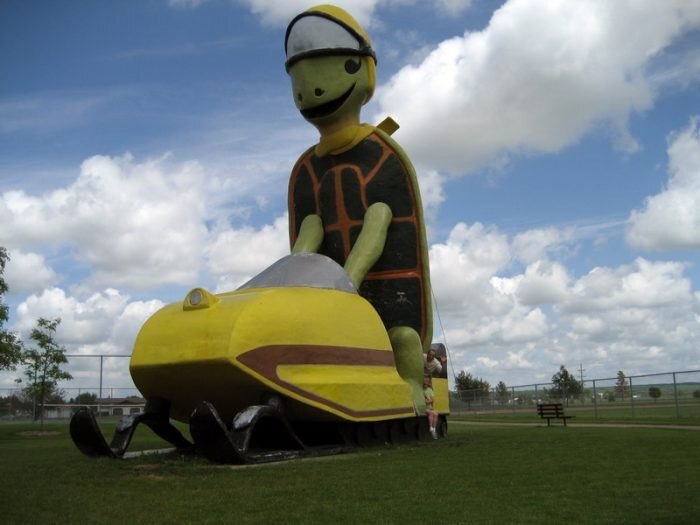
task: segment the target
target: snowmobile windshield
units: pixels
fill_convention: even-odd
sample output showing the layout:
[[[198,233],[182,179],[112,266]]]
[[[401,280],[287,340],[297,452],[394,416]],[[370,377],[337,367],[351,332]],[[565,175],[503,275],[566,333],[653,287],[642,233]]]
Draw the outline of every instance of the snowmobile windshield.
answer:
[[[312,253],[299,253],[287,256],[279,260],[259,274],[241,286],[237,290],[280,287],[306,287],[330,289],[353,293],[357,292],[348,275],[343,268],[330,258],[320,254]]]

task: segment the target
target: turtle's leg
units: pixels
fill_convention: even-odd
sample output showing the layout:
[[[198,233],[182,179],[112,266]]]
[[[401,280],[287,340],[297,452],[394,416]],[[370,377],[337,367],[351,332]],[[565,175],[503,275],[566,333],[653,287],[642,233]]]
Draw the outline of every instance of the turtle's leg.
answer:
[[[402,379],[410,385],[415,409],[417,413],[421,414],[425,412],[426,408],[422,384],[424,367],[422,345],[419,334],[413,328],[405,326],[400,326],[389,329],[389,335],[395,359],[397,370]]]

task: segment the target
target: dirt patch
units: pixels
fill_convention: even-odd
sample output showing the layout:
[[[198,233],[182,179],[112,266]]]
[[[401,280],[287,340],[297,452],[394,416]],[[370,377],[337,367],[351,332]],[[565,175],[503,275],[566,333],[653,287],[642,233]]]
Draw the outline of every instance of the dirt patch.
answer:
[[[176,479],[177,476],[167,473],[162,472],[164,466],[160,464],[142,464],[132,466],[134,472],[139,479],[144,479],[156,481],[163,481]]]
[[[16,434],[23,437],[41,437],[56,436],[61,434],[61,432],[55,431],[24,431]]]

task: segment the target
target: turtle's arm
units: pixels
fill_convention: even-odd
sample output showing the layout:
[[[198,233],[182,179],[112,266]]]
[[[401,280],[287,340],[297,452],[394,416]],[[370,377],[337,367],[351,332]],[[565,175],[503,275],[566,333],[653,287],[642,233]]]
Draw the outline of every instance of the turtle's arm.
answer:
[[[322,242],[324,234],[321,218],[317,215],[312,214],[305,217],[302,222],[298,236],[292,248],[292,253],[312,252],[314,253],[318,252]]]
[[[384,249],[387,233],[392,217],[392,211],[388,205],[380,201],[371,205],[365,213],[362,229],[348,256],[344,267],[356,288],[359,288],[366,274],[379,258]]]

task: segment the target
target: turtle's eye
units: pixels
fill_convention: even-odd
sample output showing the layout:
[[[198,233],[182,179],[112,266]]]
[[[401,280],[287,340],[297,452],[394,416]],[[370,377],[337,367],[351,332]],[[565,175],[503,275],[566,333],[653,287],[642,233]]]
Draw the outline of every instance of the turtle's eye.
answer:
[[[354,74],[358,72],[361,67],[361,59],[360,59],[356,62],[352,59],[348,59],[345,63],[345,68],[346,72],[350,74]]]

